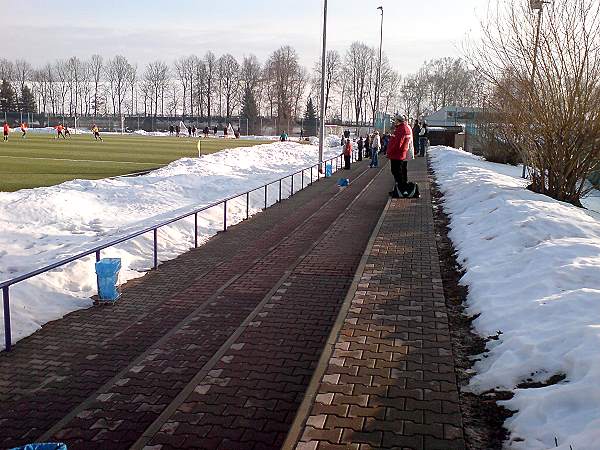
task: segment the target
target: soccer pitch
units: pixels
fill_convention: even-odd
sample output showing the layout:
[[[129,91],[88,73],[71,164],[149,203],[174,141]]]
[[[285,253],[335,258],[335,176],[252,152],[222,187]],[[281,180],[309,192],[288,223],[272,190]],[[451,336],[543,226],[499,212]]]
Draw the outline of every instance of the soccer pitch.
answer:
[[[0,142],[0,191],[15,191],[20,189],[54,185],[77,178],[88,179],[97,179],[133,173],[160,167],[183,157],[198,157],[197,143],[199,138],[177,137],[161,137],[130,135],[102,134],[103,142],[95,141],[91,134],[72,135],[70,139],[55,139],[53,134],[30,133],[23,139],[20,133],[11,133],[9,142]],[[228,148],[252,146],[270,142],[264,141],[236,139],[202,138],[202,154],[212,153]]]

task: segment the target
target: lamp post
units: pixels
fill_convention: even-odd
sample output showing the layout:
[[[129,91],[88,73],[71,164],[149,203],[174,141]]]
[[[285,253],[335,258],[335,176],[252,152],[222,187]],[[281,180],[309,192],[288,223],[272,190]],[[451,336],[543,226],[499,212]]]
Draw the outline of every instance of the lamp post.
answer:
[[[530,6],[531,11],[537,11],[537,21],[535,38],[534,47],[534,51],[532,67],[531,80],[531,91],[533,95],[533,92],[536,72],[537,70],[537,57],[539,45],[539,41],[542,21],[543,15],[543,10],[544,4],[549,3],[549,1],[541,0],[529,0]],[[526,174],[527,166],[525,162],[523,164],[522,178],[526,178]]]
[[[376,126],[376,118],[379,110],[380,102],[381,80],[381,74],[382,52],[383,25],[384,12],[383,7],[379,6],[377,9],[381,11],[380,41],[379,52],[379,56],[377,76],[376,95],[376,100],[375,117],[373,117],[373,123],[374,129]]]
[[[325,134],[325,121],[326,111],[324,111],[325,99],[325,80],[326,58],[326,45],[327,23],[327,0],[324,0],[323,30],[321,66],[320,105],[320,111],[321,117],[319,135],[319,172],[324,173],[323,164],[323,153]]]

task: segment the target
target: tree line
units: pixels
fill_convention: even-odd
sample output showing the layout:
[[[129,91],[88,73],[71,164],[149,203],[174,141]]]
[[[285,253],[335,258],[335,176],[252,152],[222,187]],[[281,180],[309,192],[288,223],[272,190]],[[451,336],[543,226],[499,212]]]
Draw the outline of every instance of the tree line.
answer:
[[[88,59],[72,57],[35,67],[23,59],[12,61],[0,58],[0,109],[7,111],[38,112],[52,115],[87,116],[109,115],[120,116],[126,115],[204,117],[276,117],[282,123],[305,115],[309,99],[319,117],[321,109],[320,100],[321,62],[316,61],[311,71],[301,65],[296,50],[288,45],[275,50],[263,63],[253,54],[238,60],[232,54],[217,55],[209,51],[202,56],[192,55],[179,58],[169,63],[159,59],[141,67],[120,54],[109,59],[95,53]],[[332,49],[327,53],[325,81],[326,92],[324,106],[327,119],[358,124],[369,123],[375,117],[378,94],[380,98],[379,110],[388,115],[401,111],[413,115],[450,104],[461,106],[472,101],[472,96],[465,92],[474,85],[474,77],[462,60],[447,58],[428,63],[416,74],[403,78],[383,53],[380,74],[378,51],[362,42],[353,42],[344,54]]]

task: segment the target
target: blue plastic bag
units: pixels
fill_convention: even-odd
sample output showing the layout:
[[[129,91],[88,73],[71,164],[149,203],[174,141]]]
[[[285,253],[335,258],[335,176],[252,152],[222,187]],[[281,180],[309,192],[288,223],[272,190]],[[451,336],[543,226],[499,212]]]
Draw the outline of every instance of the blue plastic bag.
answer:
[[[118,277],[121,266],[121,258],[104,258],[97,262],[96,263],[96,270],[98,286],[98,295],[100,300],[109,301],[114,301],[119,298],[120,294],[117,288]]]
[[[333,164],[329,163],[325,165],[325,176],[327,177],[331,177],[332,175],[332,165]]]
[[[338,186],[343,187],[345,187],[349,185],[349,179],[344,178],[340,178],[338,182]]]
[[[36,443],[32,444],[28,444],[24,446],[11,449],[12,450],[67,450],[67,445],[63,443]]]

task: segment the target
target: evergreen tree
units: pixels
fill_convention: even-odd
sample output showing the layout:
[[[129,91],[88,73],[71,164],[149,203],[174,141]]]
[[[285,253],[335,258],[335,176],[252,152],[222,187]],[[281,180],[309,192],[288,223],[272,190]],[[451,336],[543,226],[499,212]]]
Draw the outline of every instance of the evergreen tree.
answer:
[[[307,103],[306,112],[304,118],[304,136],[317,136],[317,116],[316,109],[312,100],[310,97]]]
[[[258,111],[255,99],[254,94],[251,89],[247,87],[244,94],[243,104],[241,116],[248,120],[248,135],[257,134],[258,122]],[[242,128],[243,130],[243,123]]]
[[[28,86],[24,86],[21,91],[20,106],[20,111],[26,113],[35,113],[37,109],[36,101],[31,91]]]
[[[5,112],[12,112],[16,111],[15,96],[14,90],[13,90],[11,85],[5,79],[0,86],[0,109]]]

